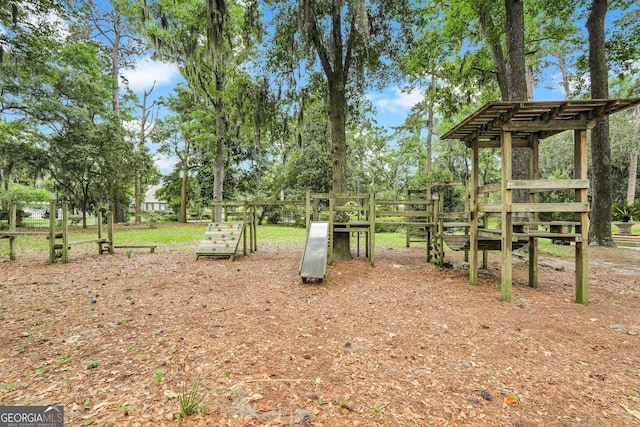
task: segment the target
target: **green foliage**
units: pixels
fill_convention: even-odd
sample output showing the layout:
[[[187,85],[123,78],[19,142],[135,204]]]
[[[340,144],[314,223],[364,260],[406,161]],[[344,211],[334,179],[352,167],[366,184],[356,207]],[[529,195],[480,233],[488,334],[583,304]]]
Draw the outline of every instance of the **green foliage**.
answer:
[[[198,411],[207,412],[207,406],[204,402],[207,396],[207,390],[198,382],[197,382],[190,386],[185,382],[184,382],[178,394],[178,404],[181,414],[186,417],[192,415]]]
[[[4,204],[13,202],[18,203],[22,206],[28,206],[34,202],[49,202],[54,200],[54,195],[46,189],[38,188],[16,184],[12,184],[7,191],[0,192],[0,203]]]
[[[640,217],[640,201],[637,201],[632,204],[628,204],[625,202],[617,202],[613,204],[612,209],[612,215],[614,220],[622,222],[631,222]]]
[[[539,201],[542,203],[566,203],[575,201],[575,196],[574,191],[568,190],[556,190],[554,191],[539,193]],[[575,221],[575,214],[571,213],[555,212],[542,212],[539,216],[541,221]],[[570,179],[565,172],[557,171],[547,178],[550,179],[555,180],[564,179]]]

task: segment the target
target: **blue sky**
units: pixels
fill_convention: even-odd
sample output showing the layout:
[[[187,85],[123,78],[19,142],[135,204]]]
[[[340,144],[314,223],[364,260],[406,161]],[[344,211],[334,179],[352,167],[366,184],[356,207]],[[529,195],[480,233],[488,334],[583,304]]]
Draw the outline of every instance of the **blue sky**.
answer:
[[[152,60],[148,58],[142,58],[138,62],[136,70],[127,70],[123,74],[129,82],[130,88],[142,98],[143,91],[150,89],[155,82],[155,88],[150,99],[160,96],[168,96],[176,85],[183,81],[176,65]],[[407,92],[397,85],[392,85],[381,91],[370,91],[366,95],[376,109],[376,114],[374,118],[380,126],[389,130],[393,127],[402,125],[412,107],[423,99],[422,91],[418,89]],[[560,100],[565,98],[565,93],[559,88],[559,81],[552,80],[546,84],[558,86],[558,89],[536,88],[534,92],[536,100]],[[175,163],[174,159],[157,156],[155,161],[163,174],[168,174]],[[157,147],[151,146],[153,152]]]
[[[176,66],[172,64],[155,61],[145,57],[138,61],[136,69],[123,72],[123,76],[128,80],[130,89],[136,93],[141,98],[144,91],[150,89],[155,82],[155,88],[150,97],[152,100],[160,96],[169,96],[175,86],[183,80]],[[412,107],[423,99],[422,91],[415,89],[410,92],[403,91],[400,86],[390,86],[381,91],[367,93],[367,98],[371,101],[377,112],[375,119],[378,125],[389,129],[393,127],[402,125]],[[166,175],[170,172],[175,160],[156,155],[156,162],[162,173]],[[152,152],[157,147],[151,146]]]

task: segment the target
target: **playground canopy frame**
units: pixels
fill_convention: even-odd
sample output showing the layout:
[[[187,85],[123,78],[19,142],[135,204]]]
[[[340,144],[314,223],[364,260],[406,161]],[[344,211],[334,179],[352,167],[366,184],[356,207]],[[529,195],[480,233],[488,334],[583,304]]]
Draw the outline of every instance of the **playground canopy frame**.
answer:
[[[587,130],[592,129],[599,120],[609,115],[640,104],[640,98],[622,99],[545,101],[541,102],[491,102],[483,106],[446,133],[441,138],[463,141],[472,151],[470,243],[469,283],[474,285],[478,284],[478,243],[481,239],[499,235],[501,240],[502,256],[501,286],[503,300],[511,302],[512,282],[512,257],[511,244],[519,239],[529,239],[529,286],[537,288],[538,237],[558,238],[575,242],[575,287],[576,303],[588,304],[587,250],[588,246],[588,219]],[[574,131],[574,178],[566,180],[540,180],[538,174],[538,150],[540,140],[565,131]],[[479,152],[481,148],[501,148],[502,175],[500,184],[479,186]],[[575,233],[548,233],[539,231],[538,212],[572,212],[576,215]],[[530,172],[530,180],[512,180],[512,150],[516,147],[528,148],[531,154]],[[555,190],[575,190],[575,200],[569,203],[538,203],[537,193]],[[502,230],[479,229],[479,215],[490,212],[500,213]],[[501,194],[501,205],[480,205],[479,194],[498,190]],[[530,194],[529,203],[513,203],[512,194],[513,190],[525,190]],[[533,222],[514,224],[514,214],[533,214]]]

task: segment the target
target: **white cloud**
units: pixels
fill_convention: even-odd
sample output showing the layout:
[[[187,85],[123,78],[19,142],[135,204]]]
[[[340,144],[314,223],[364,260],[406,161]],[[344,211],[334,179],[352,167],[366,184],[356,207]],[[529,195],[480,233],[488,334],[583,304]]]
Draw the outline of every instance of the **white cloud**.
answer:
[[[382,113],[390,113],[395,114],[402,113],[406,113],[415,105],[423,100],[424,96],[421,90],[417,88],[414,88],[407,92],[401,90],[398,86],[389,88],[382,93],[376,94],[369,94],[368,97],[378,110]]]
[[[153,60],[148,57],[144,57],[138,61],[135,69],[131,70],[126,70],[121,73],[128,81],[131,90],[138,93],[151,88],[155,81],[156,87],[169,86],[173,86],[181,77],[177,67],[175,64]]]
[[[178,158],[168,156],[160,153],[156,153],[154,157],[155,162],[160,171],[163,175],[167,175],[171,173],[178,161]]]

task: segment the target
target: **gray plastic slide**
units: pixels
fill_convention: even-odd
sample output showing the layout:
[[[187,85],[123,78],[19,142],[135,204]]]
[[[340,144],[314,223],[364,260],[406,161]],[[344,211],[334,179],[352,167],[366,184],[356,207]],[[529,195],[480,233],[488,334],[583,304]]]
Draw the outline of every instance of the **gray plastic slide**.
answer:
[[[328,234],[329,226],[328,222],[312,222],[309,228],[304,252],[300,267],[300,273],[303,283],[307,283],[307,279],[316,279],[323,280],[326,272],[326,268],[328,247]]]

